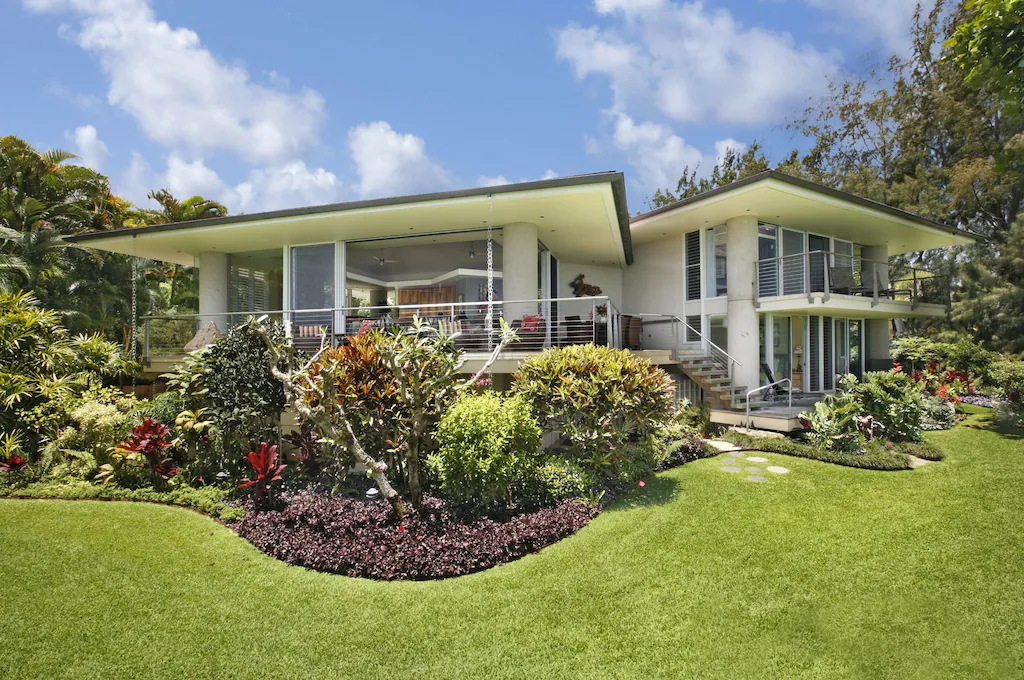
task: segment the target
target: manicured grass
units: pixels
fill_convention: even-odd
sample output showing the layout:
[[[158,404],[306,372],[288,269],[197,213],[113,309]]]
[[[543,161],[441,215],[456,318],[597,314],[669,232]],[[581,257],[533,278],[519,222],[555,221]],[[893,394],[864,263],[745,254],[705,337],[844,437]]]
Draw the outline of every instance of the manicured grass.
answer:
[[[704,459],[660,475],[612,507],[575,535],[533,556],[467,577],[435,582],[372,582],[316,573],[274,562],[210,519],[179,508],[143,504],[0,500],[0,614],[5,638],[0,648],[0,678],[53,677],[483,678],[1020,677],[1024,672],[1024,521],[1020,481],[1024,473],[1024,442],[984,428],[977,412],[963,427],[927,435],[948,453],[945,461],[906,473],[885,474],[770,454],[765,457],[792,470],[760,485],[721,470],[721,459]]]

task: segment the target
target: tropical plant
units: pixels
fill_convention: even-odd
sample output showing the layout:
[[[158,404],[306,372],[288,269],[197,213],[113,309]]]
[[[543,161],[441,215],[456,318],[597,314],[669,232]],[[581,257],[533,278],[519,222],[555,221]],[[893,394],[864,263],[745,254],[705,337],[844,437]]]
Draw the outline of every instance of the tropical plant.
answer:
[[[23,451],[21,446],[22,440],[21,434],[17,432],[7,432],[0,435],[0,472],[4,472],[8,473],[8,481],[12,481],[14,477],[28,466],[28,459],[23,455]]]
[[[106,483],[124,476],[133,469],[143,468],[148,470],[155,485],[176,475],[178,471],[169,453],[173,443],[171,436],[171,428],[148,418],[144,418],[142,423],[133,428],[131,435],[117,447],[111,456],[112,462],[101,466],[96,478]]]
[[[428,458],[429,468],[436,478],[445,497],[459,504],[472,505],[484,510],[496,507],[512,508],[522,499],[516,497],[518,492],[529,488],[529,480],[536,476],[536,470],[546,456],[540,452],[541,432],[532,413],[531,404],[523,395],[504,396],[494,391],[475,392],[464,391],[442,416],[435,430],[438,447]]]
[[[559,433],[564,440],[568,457],[592,474],[596,483],[614,480],[639,456],[653,464],[652,438],[666,424],[671,414],[673,387],[671,380],[665,372],[627,350],[618,350],[589,344],[549,349],[524,361],[514,376],[513,390],[529,399],[543,431]]]
[[[267,497],[272,484],[282,480],[281,476],[287,465],[278,463],[278,457],[277,446],[261,442],[258,450],[249,452],[246,458],[252,470],[253,476],[244,478],[238,486],[239,489],[255,488],[255,499],[259,504]]]
[[[844,387],[850,394],[854,395],[864,413],[871,416],[884,428],[885,436],[895,442],[912,442],[921,441],[921,424],[924,411],[923,397],[917,385],[910,376],[903,372],[895,370],[891,372],[872,372],[864,375],[864,382],[858,382],[851,375],[844,379]]]
[[[996,362],[992,366],[989,380],[997,395],[1018,407],[1024,402],[1024,361],[1006,358]]]
[[[846,389],[827,396],[814,404],[814,409],[811,413],[804,412],[799,415],[810,422],[808,437],[815,446],[828,451],[839,452],[857,452],[863,450],[864,440],[859,419],[862,415],[861,406],[854,391],[848,388],[853,384],[847,381]]]

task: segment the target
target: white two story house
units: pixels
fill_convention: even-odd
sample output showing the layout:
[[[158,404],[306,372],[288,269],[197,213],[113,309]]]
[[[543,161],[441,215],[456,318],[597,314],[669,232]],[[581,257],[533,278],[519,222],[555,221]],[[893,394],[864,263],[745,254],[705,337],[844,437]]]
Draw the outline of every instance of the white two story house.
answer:
[[[472,361],[481,359],[494,337],[488,331],[501,316],[518,328],[521,341],[507,349],[493,370],[500,386],[524,357],[548,347],[583,342],[602,343],[643,353],[675,376],[685,397],[711,401],[717,421],[736,422],[754,407],[762,426],[785,430],[795,426],[795,412],[773,413],[766,394],[809,400],[836,389],[836,375],[887,368],[892,319],[947,314],[950,282],[924,271],[890,266],[890,256],[971,243],[971,235],[881,204],[770,171],[630,219],[622,173],[610,172],[450,192],[343,203],[199,221],[83,234],[68,239],[79,245],[200,268],[199,314],[143,319],[143,361],[156,374],[180,358],[200,327],[222,332],[254,312],[286,318],[299,343],[339,342],[367,327],[405,325],[416,315],[455,337]]]

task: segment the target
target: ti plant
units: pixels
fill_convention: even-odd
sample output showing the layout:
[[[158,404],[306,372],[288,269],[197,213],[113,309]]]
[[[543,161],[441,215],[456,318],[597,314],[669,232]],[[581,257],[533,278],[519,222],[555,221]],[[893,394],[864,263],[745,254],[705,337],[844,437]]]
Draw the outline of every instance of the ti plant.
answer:
[[[170,428],[150,418],[144,418],[142,423],[134,428],[131,435],[115,449],[112,455],[114,463],[101,466],[96,478],[106,483],[116,476],[121,467],[147,467],[155,478],[165,481],[176,475],[178,471],[167,451],[173,446]]]
[[[19,431],[5,433],[0,439],[0,471],[7,472],[10,478],[19,473],[27,467],[29,461],[22,454],[21,435]]]
[[[278,455],[277,446],[262,442],[258,451],[251,451],[246,457],[253,471],[253,476],[244,478],[237,488],[242,489],[255,488],[255,496],[257,503],[261,502],[270,490],[271,484],[282,480],[281,475],[288,465],[278,464]]]

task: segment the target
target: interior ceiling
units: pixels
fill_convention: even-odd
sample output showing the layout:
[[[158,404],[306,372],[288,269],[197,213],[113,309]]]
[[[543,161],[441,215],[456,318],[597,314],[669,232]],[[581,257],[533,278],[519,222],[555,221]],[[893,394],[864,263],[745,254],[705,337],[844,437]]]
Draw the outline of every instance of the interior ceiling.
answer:
[[[378,241],[348,244],[346,251],[346,263],[349,271],[388,281],[396,281],[414,279],[428,279],[459,268],[486,270],[486,232],[482,240],[451,243],[435,242],[434,238],[414,239],[420,243],[406,244],[405,240]],[[501,269],[502,247],[496,242],[494,246],[494,266],[497,271]],[[386,260],[382,266],[378,259],[382,257]],[[469,255],[471,248],[475,253],[475,258]],[[494,241],[498,240],[496,231]]]
[[[752,215],[764,222],[847,240],[864,245],[888,245],[890,255],[971,243],[969,239],[870,207],[768,179],[733,191],[726,192],[646,218],[635,220],[631,226],[632,241],[637,244],[654,241],[667,235],[679,234],[698,228],[718,225],[733,217]]]
[[[528,222],[538,225],[538,238],[558,257],[578,262],[626,266],[610,182],[494,194],[490,200],[485,195],[372,207],[189,228],[100,238],[84,242],[84,246],[188,265],[193,265],[200,252],[210,251],[235,253],[341,240],[350,241],[386,237],[447,234],[460,241],[466,237],[454,233],[486,229],[489,218],[496,227],[517,222]]]

